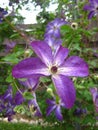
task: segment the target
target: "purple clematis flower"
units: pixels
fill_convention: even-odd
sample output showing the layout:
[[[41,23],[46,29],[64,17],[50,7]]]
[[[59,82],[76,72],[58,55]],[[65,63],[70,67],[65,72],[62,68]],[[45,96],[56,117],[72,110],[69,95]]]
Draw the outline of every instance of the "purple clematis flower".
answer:
[[[21,104],[24,100],[20,92],[17,91],[16,95],[13,96],[12,92],[12,88],[13,87],[9,86],[6,92],[2,95],[0,95],[0,111],[3,115],[3,116],[8,118],[8,121],[11,121],[12,120],[12,116],[16,114],[15,113],[14,109],[16,106]]]
[[[88,4],[84,6],[84,10],[86,10],[90,11],[88,15],[88,19],[91,19],[93,16],[98,15],[98,0],[89,0],[89,4]]]
[[[22,61],[13,67],[12,74],[15,78],[29,78],[35,75],[35,76],[38,75],[47,76],[51,76],[53,82],[56,89],[57,93],[66,106],[66,108],[71,108],[74,104],[76,96],[76,93],[73,82],[71,80],[69,77],[70,76],[76,76],[83,77],[88,76],[89,72],[88,71],[88,66],[85,62],[84,60],[77,56],[72,56],[67,59],[66,59],[68,55],[69,50],[68,49],[61,46],[59,48],[56,52],[57,53],[53,54],[51,48],[45,42],[41,41],[35,41],[31,43],[31,45],[35,53],[37,54],[39,58],[28,58]]]
[[[60,38],[61,37],[60,28],[61,26],[68,23],[68,21],[67,23],[64,19],[58,18],[56,18],[56,19],[49,23],[46,28],[45,37],[49,36],[49,35],[56,38]]]
[[[83,109],[78,107],[79,108],[76,108],[73,114],[77,116],[81,116],[82,114],[86,114],[87,112],[86,108]]]
[[[29,91],[32,93],[33,97],[34,98],[28,101],[28,105],[30,109],[31,111],[32,109],[32,114],[33,112],[34,116],[38,116],[41,117],[42,115],[41,111],[37,102],[36,95],[34,91],[36,90],[38,86],[39,76],[35,76],[33,77],[28,79],[24,81],[21,81],[21,85],[22,83],[28,90]]]
[[[46,30],[44,37],[44,41],[53,49],[51,50],[55,50],[53,51],[57,50],[57,49],[62,43],[60,29],[60,27],[63,25],[68,23],[64,20],[66,19],[61,18],[57,18],[51,22],[47,25]]]
[[[55,99],[49,100],[51,99],[47,99],[46,101],[49,106],[48,107],[46,111],[48,117],[50,115],[52,111],[55,111],[55,115],[58,120],[62,121],[63,119],[63,117],[61,111],[61,107],[67,108],[66,107],[65,105],[60,99],[57,103]]]
[[[0,7],[0,24],[1,22],[2,24],[4,15],[8,14],[8,12],[4,10],[4,9]]]
[[[94,87],[90,88],[90,92],[91,92],[93,98],[93,102],[95,107],[96,112],[98,113],[98,89],[96,87],[92,88]]]
[[[36,95],[35,93],[32,93],[34,98],[33,99],[28,101],[28,105],[33,115],[36,116],[41,117],[42,115],[40,108],[37,102]]]

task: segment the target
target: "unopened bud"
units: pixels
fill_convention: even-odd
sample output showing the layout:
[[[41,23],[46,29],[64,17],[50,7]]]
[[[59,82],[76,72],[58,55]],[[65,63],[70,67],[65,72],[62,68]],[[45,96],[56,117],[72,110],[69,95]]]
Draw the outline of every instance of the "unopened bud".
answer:
[[[54,95],[53,92],[54,91],[50,88],[47,88],[47,92],[52,96]]]
[[[24,57],[28,57],[30,54],[30,49],[26,49],[28,50],[25,50],[24,55]]]
[[[71,28],[73,29],[77,29],[78,28],[78,24],[76,22],[72,22],[74,23],[71,23]]]

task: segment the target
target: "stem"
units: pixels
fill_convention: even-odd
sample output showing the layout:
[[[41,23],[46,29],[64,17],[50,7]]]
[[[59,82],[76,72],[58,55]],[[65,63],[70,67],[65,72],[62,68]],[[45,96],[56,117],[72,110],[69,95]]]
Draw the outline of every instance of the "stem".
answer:
[[[21,93],[22,96],[23,94],[21,91],[18,87],[13,78],[13,82],[18,91]]]
[[[26,35],[25,35],[19,30],[14,26],[12,25],[10,21],[5,18],[4,19],[12,28],[13,29],[17,31],[21,37],[27,41],[28,44],[30,41]],[[27,49],[27,45],[26,43],[26,47]]]

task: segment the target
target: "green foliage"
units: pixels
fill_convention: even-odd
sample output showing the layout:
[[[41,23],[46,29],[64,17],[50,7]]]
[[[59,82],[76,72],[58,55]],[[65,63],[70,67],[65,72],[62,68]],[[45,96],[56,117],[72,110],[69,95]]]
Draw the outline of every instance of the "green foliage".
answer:
[[[88,77],[84,78],[72,78],[76,89],[76,100],[75,104],[73,108],[69,110],[65,109],[62,109],[62,113],[64,117],[64,122],[58,122],[53,111],[50,116],[46,117],[46,109],[48,105],[46,103],[46,99],[52,97],[52,93],[46,90],[49,88],[55,91],[55,87],[51,82],[51,78],[44,78],[44,77],[40,79],[39,87],[36,92],[37,100],[42,112],[44,120],[50,123],[54,123],[56,125],[52,127],[48,126],[48,127],[41,126],[37,126],[25,124],[14,124],[8,123],[8,124],[1,122],[0,125],[0,129],[5,130],[21,130],[19,129],[28,130],[39,130],[43,129],[56,130],[56,129],[61,130],[65,129],[69,130],[73,130],[75,127],[75,130],[82,129],[92,129],[96,130],[98,128],[93,128],[96,122],[96,118],[95,120],[96,115],[94,106],[91,93],[90,92],[90,87],[98,87],[98,57],[95,56],[94,53],[98,53],[98,45],[95,43],[98,42],[98,38],[95,37],[98,32],[98,26],[93,27],[91,23],[95,23],[93,22],[98,18],[94,18],[89,21],[87,18],[87,12],[83,11],[83,7],[86,1],[86,0],[82,1],[70,0],[56,0],[58,1],[52,0],[30,0],[32,1],[27,0],[23,0],[17,5],[14,3],[15,16],[7,16],[4,20],[4,22],[0,24],[0,51],[4,54],[5,47],[3,44],[4,39],[8,38],[8,39],[17,41],[17,45],[9,52],[4,56],[0,55],[0,94],[3,94],[7,88],[10,83],[13,87],[14,94],[17,91],[17,85],[19,90],[23,87],[20,84],[19,87],[17,81],[13,79],[12,74],[12,67],[16,64],[23,59],[30,57],[35,55],[29,46],[30,38],[38,39],[43,41],[46,26],[49,22],[58,17],[65,18],[68,23],[67,25],[63,25],[60,30],[63,42],[63,46],[69,48],[70,52],[69,56],[72,55],[77,55],[84,59],[88,64],[90,73]],[[35,9],[39,5],[41,9],[37,17],[37,24],[32,25],[29,27],[29,31],[25,30],[20,30],[17,28],[17,24],[24,24],[24,18],[19,14],[19,10],[22,10],[23,7],[27,5],[27,10],[29,10],[28,3],[35,5]],[[21,113],[26,114],[30,116],[30,112],[28,112],[27,104],[23,104],[16,107],[15,110],[17,113]],[[75,115],[74,114],[75,109],[80,107],[87,109],[87,113],[83,114],[79,116]],[[56,8],[55,12],[51,12],[47,11],[47,6],[48,8],[51,2],[57,4],[57,8]],[[31,93],[27,91],[23,93],[24,98],[28,100],[33,99],[33,97]],[[61,11],[64,10],[65,12],[62,17]],[[72,26],[73,23],[75,23],[76,27]],[[29,52],[25,52],[28,50],[29,48]],[[22,45],[21,43],[22,40]]]
[[[33,93],[28,92],[24,92],[23,95],[24,98],[28,100],[30,100],[34,98],[32,94]]]

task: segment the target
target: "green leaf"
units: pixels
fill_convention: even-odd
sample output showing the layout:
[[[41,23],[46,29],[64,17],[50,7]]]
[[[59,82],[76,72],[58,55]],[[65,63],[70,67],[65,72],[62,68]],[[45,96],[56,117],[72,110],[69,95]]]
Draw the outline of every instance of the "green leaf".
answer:
[[[6,79],[7,80],[5,81],[9,83],[13,81],[12,73],[11,75],[10,73]]]
[[[25,99],[30,100],[34,98],[32,94],[33,93],[28,92],[24,92],[23,95]]]
[[[25,113],[25,107],[24,109],[23,105],[19,105],[20,106],[16,106],[14,109],[15,112],[23,114]]]
[[[72,33],[72,30],[70,26],[68,25],[65,25],[61,26],[61,32],[65,34],[65,33],[70,32]]]
[[[10,54],[1,59],[4,61],[12,63],[16,63],[15,64],[19,62],[19,59],[17,58],[15,54]]]
[[[14,34],[10,36],[11,40],[13,38],[19,37],[19,34],[17,33]]]

